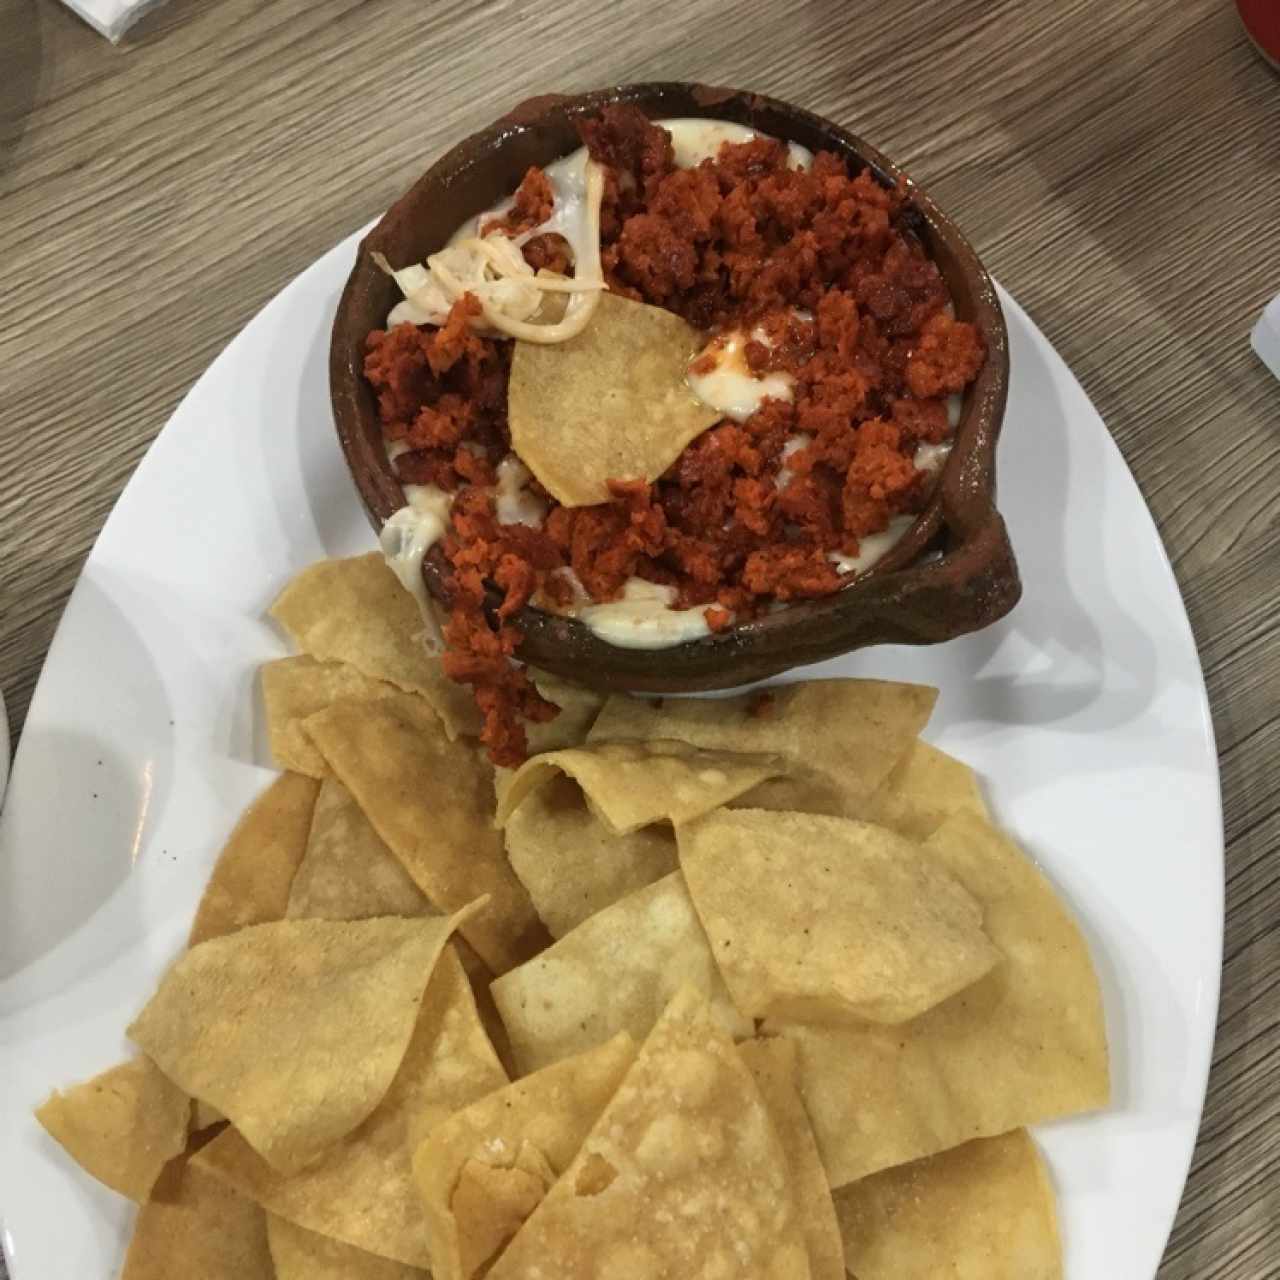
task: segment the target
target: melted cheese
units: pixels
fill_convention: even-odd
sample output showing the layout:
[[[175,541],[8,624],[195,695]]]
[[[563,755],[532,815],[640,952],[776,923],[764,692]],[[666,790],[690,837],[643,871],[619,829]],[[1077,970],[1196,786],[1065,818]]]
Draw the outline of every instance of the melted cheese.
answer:
[[[503,525],[522,524],[533,527],[541,527],[547,513],[547,502],[527,488],[532,475],[515,454],[509,454],[497,467],[497,484],[494,495],[497,520]]]
[[[714,159],[723,143],[742,143],[763,135],[748,126],[733,122],[695,117],[663,119],[656,122],[671,134],[676,167],[685,168],[694,167],[706,159]],[[806,169],[812,164],[812,152],[797,143],[787,143],[791,168]]]
[[[766,398],[790,401],[793,397],[794,380],[790,374],[779,371],[755,374],[745,360],[748,335],[737,329],[714,337],[694,358],[686,378],[689,387],[700,401],[736,421],[743,422],[757,411]],[[695,373],[693,369],[708,356],[716,363],[709,373]],[[756,328],[750,335],[750,339],[771,346],[767,336],[762,329]]]
[[[836,552],[830,553],[829,560],[841,574],[866,571],[884,557],[901,539],[915,522],[915,516],[905,515],[892,518],[887,529],[879,533],[866,536],[859,540],[859,553],[852,557]]]
[[[426,553],[443,536],[448,524],[452,496],[433,486],[406,485],[407,505],[393,514],[384,525],[380,535],[380,547],[386,563],[418,604],[426,629],[424,640],[430,652],[438,652],[442,646],[441,628],[423,578],[422,565]]]
[[[676,597],[675,589],[632,577],[626,584],[620,599],[609,603],[577,605],[567,612],[579,619],[600,639],[618,648],[653,650],[671,647],[707,636],[710,632],[703,607],[680,610],[671,607]]]

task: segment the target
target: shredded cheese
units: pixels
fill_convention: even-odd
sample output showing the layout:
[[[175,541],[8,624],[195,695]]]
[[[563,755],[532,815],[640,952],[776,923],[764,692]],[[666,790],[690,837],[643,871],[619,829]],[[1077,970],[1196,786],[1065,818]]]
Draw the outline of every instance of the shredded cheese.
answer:
[[[388,318],[388,324],[405,323],[443,325],[454,302],[468,292],[480,302],[486,328],[507,336],[541,344],[562,343],[583,330],[596,309],[603,284],[600,244],[600,212],[604,186],[604,171],[583,149],[548,169],[548,177],[555,170],[556,199],[549,219],[515,239],[497,230],[485,236],[466,236],[427,258],[425,266],[415,264],[395,270],[380,252],[372,255],[378,266],[395,280],[405,297]],[[568,242],[574,259],[574,276],[570,278],[543,271],[536,274],[520,252],[523,244],[537,235],[557,233]],[[568,303],[559,319],[551,322],[536,319],[548,294],[568,294]]]

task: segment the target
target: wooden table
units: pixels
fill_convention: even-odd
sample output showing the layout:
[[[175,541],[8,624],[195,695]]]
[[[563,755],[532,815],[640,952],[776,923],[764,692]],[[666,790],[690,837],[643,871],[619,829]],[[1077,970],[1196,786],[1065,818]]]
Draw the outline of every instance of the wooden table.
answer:
[[[63,604],[87,552],[131,471],[184,392],[222,346],[292,275],[387,204],[447,144],[529,93],[649,78],[694,79],[761,88],[849,124],[899,159],[966,228],[990,267],[1024,304],[1083,381],[1124,451],[1159,523],[1189,607],[1213,699],[1226,805],[1228,908],[1221,1020],[1202,1137],[1161,1280],[1252,1280],[1280,1276],[1280,890],[1280,716],[1280,389],[1246,348],[1247,329],[1280,282],[1280,79],[1249,47],[1227,0],[988,0],[767,3],[744,0],[482,0],[173,0],[115,49],[51,0],[0,0],[0,299],[0,676],[16,732]]]

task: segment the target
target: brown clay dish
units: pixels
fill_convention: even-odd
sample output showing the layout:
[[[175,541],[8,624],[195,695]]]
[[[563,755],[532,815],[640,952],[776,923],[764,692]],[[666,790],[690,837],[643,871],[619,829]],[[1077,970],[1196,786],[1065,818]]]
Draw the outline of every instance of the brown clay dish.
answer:
[[[919,234],[950,288],[957,316],[980,329],[988,350],[986,364],[966,393],[952,451],[932,501],[898,545],[862,578],[834,595],[795,604],[757,620],[675,647],[657,650],[624,649],[607,644],[574,619],[526,607],[515,620],[526,636],[519,657],[530,664],[600,689],[681,692],[733,687],[873,644],[930,644],[981,629],[1008,613],[1020,598],[1021,584],[1005,525],[995,506],[995,450],[1007,399],[1008,337],[993,283],[965,238],[924,192],[912,186]],[[443,246],[460,221],[512,192],[530,165],[545,165],[580,145],[573,121],[615,101],[635,104],[652,118],[695,116],[732,120],[814,150],[829,149],[869,165],[891,183],[901,170],[857,136],[801,108],[752,93],[685,83],[651,83],[616,87],[579,95],[547,95],[525,101],[489,127],[459,143],[425,173],[364,239],[335,316],[330,357],[331,396],[339,439],[367,513],[377,529],[404,504],[403,492],[386,457],[374,396],[362,374],[365,335],[381,325],[400,293],[370,256],[379,250],[396,266],[420,261]],[[440,599],[446,563],[437,549],[423,563],[428,589]]]

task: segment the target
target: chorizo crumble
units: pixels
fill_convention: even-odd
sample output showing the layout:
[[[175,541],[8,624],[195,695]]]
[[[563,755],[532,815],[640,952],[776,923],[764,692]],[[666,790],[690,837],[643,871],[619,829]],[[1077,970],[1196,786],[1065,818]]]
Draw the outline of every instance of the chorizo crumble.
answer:
[[[769,399],[743,423],[725,420],[696,439],[656,483],[615,482],[609,504],[568,509],[547,498],[550,509],[542,528],[498,523],[492,492],[497,464],[510,450],[506,411],[511,342],[475,333],[479,302],[465,294],[439,329],[406,324],[368,334],[364,373],[376,392],[385,439],[402,449],[393,463],[402,482],[434,485],[455,495],[443,551],[452,571],[443,663],[448,675],[471,686],[484,716],[483,742],[496,764],[517,765],[527,752],[523,723],[556,715],[514,659],[522,638],[512,616],[533,598],[561,608],[574,601],[577,582],[595,602],[616,599],[632,575],[675,588],[677,609],[703,606],[712,631],[752,617],[771,604],[830,594],[846,583],[829,554],[857,555],[860,539],[884,530],[894,516],[917,512],[928,498],[929,478],[913,461],[917,446],[950,437],[946,396],[962,391],[978,373],[986,353],[974,326],[953,318],[945,282],[911,230],[905,190],[884,188],[868,168],[851,175],[842,157],[820,151],[807,170],[789,168],[786,144],[765,138],[722,146],[716,158],[689,169],[675,168],[670,136],[633,107],[612,106],[579,127],[591,157],[606,168],[600,232],[607,288],[624,296],[672,310],[700,329],[761,331],[770,341],[748,340],[744,354],[753,372],[783,370],[794,378],[792,401]],[[542,170],[532,168],[506,214],[488,225],[513,236],[536,228],[551,213],[552,191]],[[567,245],[556,235],[538,235],[522,251],[534,269],[568,270]]]

